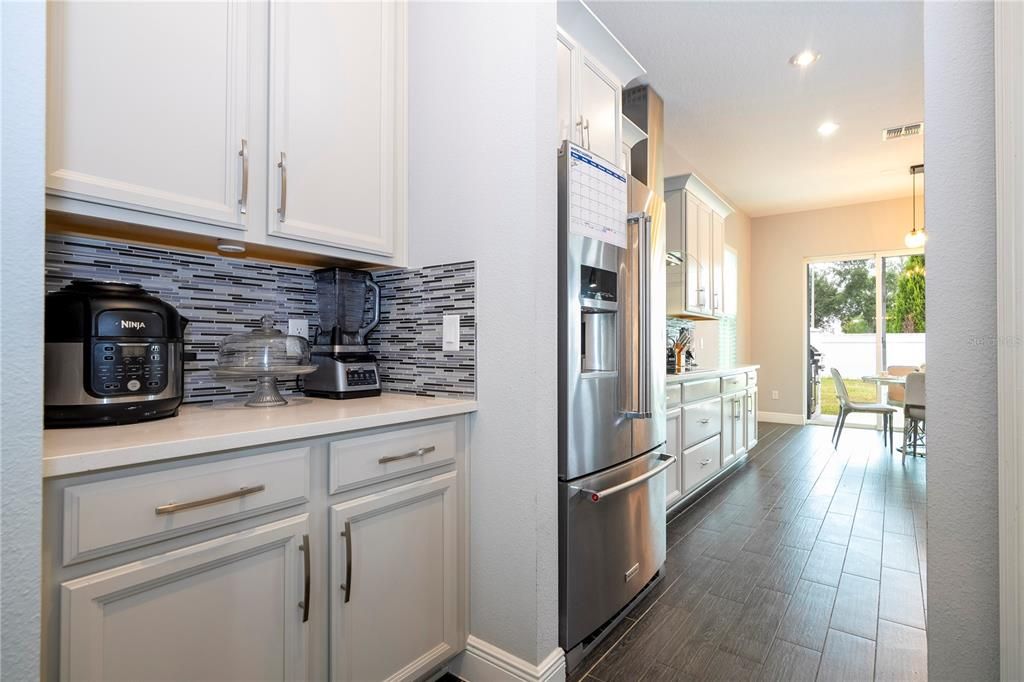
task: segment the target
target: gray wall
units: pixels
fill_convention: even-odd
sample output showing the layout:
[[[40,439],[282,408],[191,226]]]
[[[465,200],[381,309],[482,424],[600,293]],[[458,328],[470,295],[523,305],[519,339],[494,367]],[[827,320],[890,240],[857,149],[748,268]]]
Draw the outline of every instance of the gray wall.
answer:
[[[924,11],[926,225],[931,237],[927,246],[928,386],[928,629],[930,678],[937,680],[993,680],[999,677],[999,634],[996,394],[996,322],[993,4],[987,3],[926,3]]]
[[[533,664],[540,662],[557,647],[557,420],[556,245],[555,3],[422,3],[410,3],[409,17],[409,179],[410,264],[475,260],[477,264],[477,394],[480,408],[473,421],[471,463],[471,597],[470,634]]]
[[[45,97],[45,3],[4,3],[0,4],[0,101],[2,105],[0,139],[0,306],[2,321],[0,328],[0,384],[0,572],[3,578],[0,588],[0,667],[4,680],[38,680],[39,647],[41,535],[41,386],[43,313],[43,213]]]

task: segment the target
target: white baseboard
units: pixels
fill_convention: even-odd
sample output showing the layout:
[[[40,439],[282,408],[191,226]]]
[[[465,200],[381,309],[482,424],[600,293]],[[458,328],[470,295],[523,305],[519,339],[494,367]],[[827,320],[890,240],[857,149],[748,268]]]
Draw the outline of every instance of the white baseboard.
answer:
[[[803,416],[799,414],[768,412],[759,409],[758,414],[758,421],[776,423],[795,425],[803,425],[805,421]]]
[[[538,665],[531,664],[500,648],[480,639],[469,635],[465,650],[452,661],[449,667],[451,673],[469,682],[563,682],[566,676],[564,651],[557,647]]]

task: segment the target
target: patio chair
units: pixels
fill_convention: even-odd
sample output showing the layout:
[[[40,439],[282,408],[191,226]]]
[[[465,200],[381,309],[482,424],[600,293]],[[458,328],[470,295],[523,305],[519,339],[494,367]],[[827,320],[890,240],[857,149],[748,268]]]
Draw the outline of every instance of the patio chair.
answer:
[[[900,385],[894,384],[887,387],[887,403],[896,407],[903,407],[905,398],[905,388]],[[913,372],[917,371],[917,367],[913,366],[908,366],[894,365],[886,367],[886,373],[892,376],[906,376]]]
[[[833,442],[837,449],[847,416],[852,413],[882,414],[883,418],[883,443],[888,445],[891,452],[893,448],[893,417],[898,408],[882,403],[864,403],[851,401],[844,381],[837,369],[831,367],[831,373],[834,381],[840,408],[840,413],[837,419],[833,434]]]
[[[915,372],[907,375],[906,386],[906,399],[904,409],[904,430],[903,457],[905,458],[908,450],[912,450],[913,456],[917,456],[918,445],[924,441],[925,435],[925,372]]]

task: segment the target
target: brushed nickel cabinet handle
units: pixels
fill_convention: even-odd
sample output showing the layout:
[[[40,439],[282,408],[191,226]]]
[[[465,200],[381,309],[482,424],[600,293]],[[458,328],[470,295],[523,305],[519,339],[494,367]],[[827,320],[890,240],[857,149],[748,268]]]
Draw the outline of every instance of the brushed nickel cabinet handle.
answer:
[[[700,462],[701,466],[705,466],[711,462],[711,460],[709,457],[708,459],[702,460]]]
[[[586,148],[591,151],[591,142],[589,122],[589,118],[585,121],[584,129],[586,136]]]
[[[352,538],[351,525],[349,521],[345,521],[344,526],[345,530],[339,535],[346,539],[346,558],[345,581],[340,587],[345,593],[344,603],[349,603],[352,589]]]
[[[379,464],[383,464],[408,459],[413,457],[422,456],[434,452],[437,448],[434,446],[429,446],[399,455],[381,457],[378,461]]]
[[[202,499],[186,502],[165,504],[155,508],[155,514],[159,516],[210,505],[229,500],[236,499],[264,491],[266,486],[260,483],[259,485],[243,487],[234,491]]]
[[[581,146],[585,146],[584,144],[583,127],[583,122],[584,120],[581,114],[578,120],[575,125],[579,132],[579,142]]]
[[[241,147],[238,154],[242,162],[242,172],[240,196],[238,201],[239,207],[239,211],[242,215],[247,213],[247,202],[249,178],[249,161],[248,144],[246,138],[241,138]]]
[[[285,222],[286,218],[287,188],[287,167],[286,154],[280,151],[280,159],[277,166],[280,170],[280,189],[278,215],[279,222]]]
[[[710,422],[710,418],[704,418],[699,420],[699,423],[703,424],[707,424]]]
[[[302,622],[308,622],[309,618],[311,582],[311,551],[309,538],[309,534],[304,534],[302,543],[299,548],[303,553],[304,577],[304,595],[303,600],[299,602],[298,606],[303,609],[303,613]]]

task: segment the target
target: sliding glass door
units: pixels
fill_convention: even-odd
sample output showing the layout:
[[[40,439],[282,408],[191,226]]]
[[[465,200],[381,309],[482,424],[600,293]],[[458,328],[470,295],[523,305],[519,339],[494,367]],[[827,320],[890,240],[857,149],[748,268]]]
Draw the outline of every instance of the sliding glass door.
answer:
[[[924,255],[919,253],[893,252],[839,258],[807,260],[807,296],[806,417],[814,422],[833,423],[839,412],[839,389],[833,377],[833,369],[841,376],[850,400],[858,402],[889,402],[899,407],[903,397],[902,387],[880,384],[873,376],[910,372],[924,364],[924,275]],[[847,424],[880,425],[880,419],[870,414],[854,414],[847,419]],[[900,408],[895,425],[902,425],[902,412]]]

